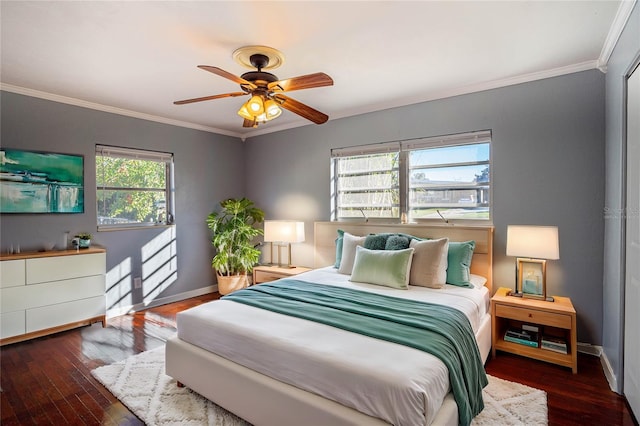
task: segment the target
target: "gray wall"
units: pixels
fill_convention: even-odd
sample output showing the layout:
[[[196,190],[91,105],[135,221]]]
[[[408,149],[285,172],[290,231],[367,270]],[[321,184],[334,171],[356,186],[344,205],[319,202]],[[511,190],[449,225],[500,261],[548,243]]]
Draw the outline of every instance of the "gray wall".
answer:
[[[614,375],[616,391],[622,392],[624,294],[623,248],[624,243],[623,228],[623,217],[620,213],[624,207],[623,193],[625,134],[626,130],[624,119],[625,114],[624,79],[630,68],[640,54],[640,7],[637,3],[608,62],[606,80],[606,190],[605,205],[609,212],[605,217],[604,271],[603,302],[603,349]]]
[[[594,70],[534,82],[331,121],[321,126],[312,125],[248,139],[246,143],[247,181],[247,196],[264,208],[268,219],[297,219],[305,221],[307,242],[293,246],[293,263],[313,267],[313,221],[330,219],[330,180],[329,157],[331,148],[487,129],[492,129],[493,222],[495,226],[495,286],[514,287],[515,259],[506,257],[506,229],[509,224],[558,225],[560,240],[560,260],[548,262],[548,293],[571,297],[578,313],[578,336],[581,341],[599,345],[602,341],[602,280],[604,181],[604,112],[605,76],[599,71]]]
[[[50,241],[60,245],[65,231],[77,232],[86,231],[94,235],[94,242],[107,248],[107,269],[114,272],[118,265],[131,265],[130,274],[124,273],[121,280],[109,299],[108,308],[115,308],[143,302],[142,290],[132,288],[131,278],[142,276],[142,248],[165,232],[167,228],[103,232],[96,232],[95,143],[169,152],[174,153],[175,173],[175,239],[177,246],[178,278],[154,298],[163,298],[203,288],[215,284],[215,276],[211,268],[212,251],[205,219],[221,199],[233,196],[242,196],[245,184],[244,177],[243,145],[239,139],[106,113],[6,92],[2,92],[0,101],[2,118],[1,143],[3,147],[85,155],[85,213],[56,215],[6,214],[1,217],[1,248],[4,253],[10,244],[20,244],[22,251],[42,249],[42,243]],[[145,294],[150,292],[145,285]]]
[[[314,220],[329,220],[329,160],[330,148],[486,129],[492,129],[493,222],[495,226],[495,286],[514,287],[514,259],[505,257],[506,228],[508,224],[558,225],[560,230],[561,260],[548,262],[549,293],[570,296],[577,310],[579,340],[595,344],[602,344],[602,282],[604,181],[604,99],[605,76],[595,70],[332,121],[322,126],[312,125],[252,138],[243,143],[236,139],[139,120],[2,92],[2,146],[85,155],[86,213],[82,215],[2,215],[2,245],[19,240],[24,249],[35,248],[46,240],[59,241],[64,231],[95,230],[95,181],[92,163],[95,143],[168,151],[176,155],[176,215],[178,280],[158,297],[191,291],[215,282],[210,266],[211,250],[203,218],[225,197],[244,195],[254,200],[270,219],[297,219],[306,221],[306,242],[293,247],[293,263],[312,266]],[[113,268],[130,257],[135,277],[141,274],[141,248],[164,230],[99,232],[94,240],[108,249],[108,268]],[[143,296],[133,291],[133,302],[139,303]]]

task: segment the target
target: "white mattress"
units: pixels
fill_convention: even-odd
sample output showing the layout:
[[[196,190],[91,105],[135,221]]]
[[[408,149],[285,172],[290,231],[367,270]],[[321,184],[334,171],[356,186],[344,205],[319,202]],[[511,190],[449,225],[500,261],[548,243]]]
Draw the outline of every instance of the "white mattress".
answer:
[[[288,316],[225,300],[218,300],[178,313],[177,318],[178,338],[273,378],[317,394],[395,425],[413,425],[430,424],[445,396],[450,390],[447,368],[439,359],[422,351],[397,344],[379,340],[303,319]],[[473,289],[448,286],[444,289],[433,289],[411,286],[409,290],[400,290],[348,281],[349,276],[338,274],[334,268],[329,267],[298,275],[294,279],[348,287],[392,296],[448,305],[457,308],[466,314],[475,332],[488,311],[489,298],[488,289]]]

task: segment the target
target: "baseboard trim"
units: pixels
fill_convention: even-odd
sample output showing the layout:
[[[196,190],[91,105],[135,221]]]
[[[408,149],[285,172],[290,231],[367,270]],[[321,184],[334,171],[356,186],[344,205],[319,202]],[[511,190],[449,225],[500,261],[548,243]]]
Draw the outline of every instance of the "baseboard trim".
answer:
[[[184,300],[190,298],[195,297],[219,291],[216,283],[215,285],[208,286],[174,295],[156,299],[148,303],[145,302],[127,306],[119,307],[107,310],[106,315],[107,319],[150,308]]]
[[[611,390],[617,393],[621,393],[618,388],[618,384],[616,376],[606,354],[601,346],[593,345],[586,343],[582,343],[578,342],[578,352],[583,353],[590,355],[597,356],[600,360],[603,370],[605,376],[609,384]]]
[[[602,367],[603,367],[603,371],[608,382],[611,390],[617,393],[621,393],[621,389],[618,389],[618,383],[617,378],[610,363],[604,351],[600,358]]]
[[[601,346],[593,345],[586,343],[577,342],[577,348],[578,352],[599,357],[601,357],[603,353],[603,350]]]

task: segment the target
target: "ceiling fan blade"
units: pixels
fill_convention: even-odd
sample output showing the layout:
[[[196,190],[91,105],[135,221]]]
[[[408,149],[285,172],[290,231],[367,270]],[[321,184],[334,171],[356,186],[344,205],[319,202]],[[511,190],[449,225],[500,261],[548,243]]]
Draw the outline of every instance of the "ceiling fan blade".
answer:
[[[253,83],[240,77],[230,73],[217,67],[210,66],[206,65],[198,65],[198,68],[208,71],[217,75],[228,79],[235,82],[240,85],[247,86],[253,89],[255,89],[257,86]]]
[[[243,126],[244,127],[257,127],[256,124],[256,122],[252,120],[244,119]]]
[[[270,83],[267,87],[271,90],[284,92],[298,90],[328,86],[332,86],[334,83],[331,77],[324,73],[321,72],[317,73],[291,78]]]
[[[313,122],[317,124],[322,124],[326,122],[329,117],[325,114],[310,107],[300,102],[281,94],[276,94],[274,97],[280,106]]]
[[[175,105],[180,105],[197,102],[205,101],[222,98],[242,96],[248,94],[245,92],[232,92],[234,93],[229,93],[209,96],[190,99],[177,101],[173,101]]]

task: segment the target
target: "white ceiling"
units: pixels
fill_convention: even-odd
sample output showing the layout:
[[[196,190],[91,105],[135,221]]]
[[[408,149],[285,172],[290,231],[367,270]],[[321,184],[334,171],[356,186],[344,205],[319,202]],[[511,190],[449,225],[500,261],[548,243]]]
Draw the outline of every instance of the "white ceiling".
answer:
[[[603,68],[635,1],[355,1],[351,2],[179,1],[155,2],[1,1],[1,86],[3,90],[244,138],[298,126],[314,124],[286,110],[277,120],[246,130],[236,112],[247,97],[227,98],[179,106],[172,104],[176,100],[239,91],[239,87],[231,81],[196,68],[200,64],[217,66],[237,76],[247,71],[232,59],[233,50],[246,45],[266,45],[280,50],[286,56],[283,66],[271,71],[281,79],[323,71],[334,79],[334,86],[292,92],[290,96],[329,115],[333,119],[594,68]]]

